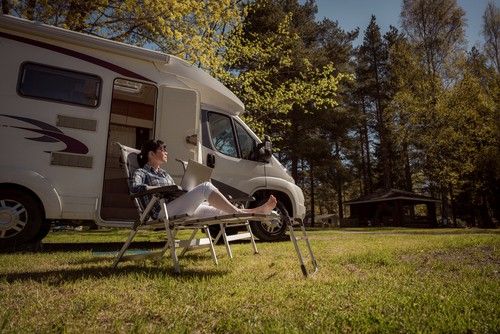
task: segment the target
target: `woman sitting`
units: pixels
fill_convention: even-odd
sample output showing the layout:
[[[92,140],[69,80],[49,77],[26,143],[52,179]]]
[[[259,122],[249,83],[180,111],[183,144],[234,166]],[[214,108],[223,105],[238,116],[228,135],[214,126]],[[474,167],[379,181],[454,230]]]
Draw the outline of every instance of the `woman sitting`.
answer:
[[[198,218],[203,218],[227,214],[246,213],[259,213],[270,214],[275,207],[278,200],[272,195],[270,196],[266,203],[258,207],[249,209],[242,209],[238,208],[228,201],[224,195],[210,182],[206,182],[197,186],[185,194],[167,204],[167,211],[170,216],[186,214]],[[168,162],[168,155],[164,142],[160,140],[150,140],[144,144],[139,155],[139,165],[142,167],[136,170],[131,180],[131,189],[132,193],[140,192],[164,186],[175,185],[174,181],[170,175],[160,168],[160,164]],[[162,218],[161,208],[158,201],[152,209],[151,214],[153,219]],[[141,203],[145,208],[153,196],[144,196],[140,198]]]

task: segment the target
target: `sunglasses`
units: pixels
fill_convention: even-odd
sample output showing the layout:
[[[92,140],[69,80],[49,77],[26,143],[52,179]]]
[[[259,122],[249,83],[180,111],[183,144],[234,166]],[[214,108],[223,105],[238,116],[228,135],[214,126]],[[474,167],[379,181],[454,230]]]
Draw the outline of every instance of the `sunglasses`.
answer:
[[[167,151],[166,145],[163,145],[159,147],[156,151],[168,152]]]

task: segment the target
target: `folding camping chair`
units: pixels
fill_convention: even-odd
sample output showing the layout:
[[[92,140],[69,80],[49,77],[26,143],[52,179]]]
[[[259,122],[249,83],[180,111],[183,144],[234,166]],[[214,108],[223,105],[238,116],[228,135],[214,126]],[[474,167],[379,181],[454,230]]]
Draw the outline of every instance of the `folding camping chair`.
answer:
[[[253,247],[254,253],[258,253],[254,238],[248,220],[258,220],[262,221],[280,218],[277,214],[232,214],[203,218],[194,218],[186,215],[174,216],[169,216],[166,205],[170,201],[182,195],[184,191],[177,186],[168,186],[150,190],[137,194],[131,194],[140,215],[138,220],[134,224],[127,240],[119,252],[112,266],[114,269],[120,261],[143,259],[162,256],[170,249],[170,253],[176,272],[180,273],[180,268],[176,248],[183,248],[181,257],[186,251],[203,247],[209,247],[214,262],[217,266],[218,262],[214,247],[214,241],[222,237],[226,247],[229,257],[233,258],[229,242],[236,239],[241,239],[241,237],[228,236],[226,232],[226,226],[247,226],[247,233],[243,235],[249,238]],[[141,229],[165,229],[167,236],[167,241],[161,251],[140,254],[124,255],[137,233]],[[139,151],[135,149],[117,143],[120,149],[127,177],[131,177],[138,166],[137,158]],[[163,218],[155,220],[150,219],[150,212],[156,201],[160,202]],[[190,238],[181,240],[175,238],[179,230],[192,230]],[[145,208],[142,207],[138,197],[152,194],[152,199]],[[220,225],[220,232],[213,240],[208,227],[212,225]],[[196,238],[197,233],[201,230],[207,235],[203,238]]]
[[[214,243],[222,237],[229,257],[233,258],[229,242],[249,237],[255,253],[258,253],[254,238],[248,221],[268,221],[281,220],[287,226],[290,233],[290,239],[293,243],[298,256],[302,272],[306,277],[317,272],[318,267],[302,220],[292,220],[287,216],[282,216],[275,213],[269,214],[232,214],[203,218],[194,218],[186,215],[174,216],[169,216],[166,205],[169,201],[183,195],[184,191],[177,186],[167,186],[131,195],[140,213],[139,219],[134,223],[127,239],[111,267],[115,269],[120,261],[137,260],[163,256],[169,248],[176,273],[181,273],[176,248],[183,248],[180,256],[184,255],[186,251],[203,247],[209,247],[214,262],[217,266],[218,262],[214,247]],[[139,229],[166,229],[167,241],[161,251],[129,255],[124,255]],[[137,156],[140,151],[117,143],[120,149],[127,177],[131,176],[138,167]],[[298,242],[304,240],[314,268],[312,273],[308,273]],[[163,218],[158,220],[149,220],[149,214],[156,201],[160,201]],[[226,231],[227,227],[244,225],[248,232],[238,235],[227,235]],[[183,240],[175,239],[178,231],[187,229],[193,230],[189,238]],[[142,208],[138,197],[152,194],[152,199],[145,208]],[[215,238],[211,236],[209,226],[218,225],[220,230]],[[205,232],[206,238],[196,238],[197,233],[201,230]],[[301,230],[302,236],[297,236],[293,228],[299,226]]]

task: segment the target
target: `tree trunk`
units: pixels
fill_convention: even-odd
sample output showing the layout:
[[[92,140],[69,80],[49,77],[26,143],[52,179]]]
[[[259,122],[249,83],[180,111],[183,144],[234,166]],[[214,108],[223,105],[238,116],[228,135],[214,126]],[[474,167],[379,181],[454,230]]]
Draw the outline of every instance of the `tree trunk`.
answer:
[[[454,195],[452,186],[450,184],[449,186],[449,191],[451,204],[452,218],[453,222],[453,226],[457,228],[458,224],[456,216],[456,211]]]
[[[408,150],[408,142],[404,141],[402,146],[404,163],[405,175],[405,190],[408,191],[412,192],[413,191],[412,186],[412,180],[411,167],[409,155]]]
[[[311,199],[310,207],[311,215],[311,227],[314,227],[315,221],[315,196],[314,179],[314,175],[313,171],[314,169],[312,163],[310,165],[310,171],[309,175],[310,181],[310,189],[311,195],[310,193]]]
[[[447,188],[443,186],[440,190],[441,195],[442,207],[442,221],[444,225],[444,222],[447,226],[450,222],[449,221],[449,207],[448,196],[448,192]],[[457,227],[455,224],[454,227]]]
[[[360,194],[366,194],[367,192],[368,177],[367,172],[366,157],[364,141],[364,132],[362,127],[360,125],[359,129],[359,133],[360,157],[360,176],[359,174],[360,182]]]
[[[343,174],[338,171],[337,172],[337,183],[336,181],[337,187],[337,198],[338,210],[339,222],[342,223],[343,221],[343,190],[342,183],[343,185],[342,175]],[[341,166],[340,155],[340,146],[338,141],[335,141],[335,157],[337,162],[337,166]]]
[[[372,176],[371,161],[369,143],[368,130],[368,126],[366,121],[364,121],[363,126],[364,141],[366,156],[367,179],[367,183],[365,185],[365,195],[373,192],[373,183]],[[363,112],[366,116],[367,114],[366,108],[365,104],[364,99],[362,100]]]

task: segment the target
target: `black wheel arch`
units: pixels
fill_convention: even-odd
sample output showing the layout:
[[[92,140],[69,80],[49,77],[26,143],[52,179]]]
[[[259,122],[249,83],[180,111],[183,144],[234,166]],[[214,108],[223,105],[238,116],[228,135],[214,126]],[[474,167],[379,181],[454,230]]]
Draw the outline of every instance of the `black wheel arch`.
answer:
[[[17,184],[13,183],[0,183],[0,189],[3,190],[16,190],[24,192],[28,194],[34,198],[41,211],[44,218],[45,220],[45,208],[43,204],[43,203],[38,195],[30,189],[22,185]]]
[[[281,241],[286,233],[286,226],[282,218],[278,220],[274,220],[262,222],[256,221],[251,221],[252,232],[259,240],[268,242]],[[278,201],[276,209],[279,214],[290,215],[294,211],[289,197],[283,192],[272,190],[263,190],[253,194],[253,196],[256,200],[250,204],[250,207],[255,207],[264,203],[270,195],[274,195]]]

